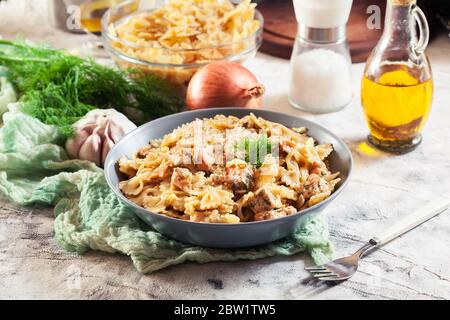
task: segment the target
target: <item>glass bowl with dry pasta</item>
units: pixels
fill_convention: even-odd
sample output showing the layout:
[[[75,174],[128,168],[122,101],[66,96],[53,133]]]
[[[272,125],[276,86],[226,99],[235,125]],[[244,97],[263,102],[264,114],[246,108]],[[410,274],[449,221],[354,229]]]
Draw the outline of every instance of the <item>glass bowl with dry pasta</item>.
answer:
[[[256,4],[246,0],[236,5],[228,0],[181,0],[151,1],[150,5],[142,0],[140,7],[129,5],[140,0],[130,0],[109,9],[102,18],[102,32],[105,48],[119,67],[126,69],[132,68],[155,74],[177,87],[184,93],[190,79],[198,69],[210,62],[218,60],[224,60],[242,62],[255,54],[262,42],[262,34],[263,20],[262,16],[255,8]]]
[[[210,247],[244,247],[270,242],[291,234],[301,225],[320,212],[335,199],[348,182],[352,166],[351,152],[342,140],[325,128],[313,122],[286,114],[263,110],[240,108],[218,108],[182,112],[154,120],[129,133],[112,148],[105,162],[104,171],[109,185],[125,207],[161,233],[182,241]]]

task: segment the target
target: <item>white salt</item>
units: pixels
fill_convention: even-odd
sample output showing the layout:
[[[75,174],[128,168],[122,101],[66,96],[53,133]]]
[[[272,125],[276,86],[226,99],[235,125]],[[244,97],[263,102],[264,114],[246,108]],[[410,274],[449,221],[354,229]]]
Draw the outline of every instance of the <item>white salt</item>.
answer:
[[[344,55],[328,49],[315,49],[304,52],[293,58],[291,70],[291,78],[290,99],[291,103],[298,107],[314,112],[325,112],[339,110],[351,102],[352,96],[352,89],[350,71],[350,63]]]

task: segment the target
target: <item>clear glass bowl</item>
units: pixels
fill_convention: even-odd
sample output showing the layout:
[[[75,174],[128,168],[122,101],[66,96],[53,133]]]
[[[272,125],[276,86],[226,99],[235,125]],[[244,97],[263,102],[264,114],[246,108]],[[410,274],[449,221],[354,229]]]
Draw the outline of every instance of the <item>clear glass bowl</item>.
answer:
[[[166,80],[184,93],[190,80],[197,70],[211,62],[219,60],[235,61],[241,63],[255,55],[262,42],[263,18],[260,12],[255,9],[255,19],[259,20],[260,25],[256,32],[240,41],[201,48],[202,49],[179,49],[157,48],[150,46],[143,46],[127,40],[118,37],[114,32],[117,26],[124,23],[132,17],[146,12],[150,12],[161,6],[162,2],[144,10],[134,10],[133,2],[136,0],[130,0],[113,7],[108,10],[104,15],[102,19],[102,35],[105,48],[117,65],[123,69],[138,69],[155,74],[161,78]],[[163,60],[172,60],[172,57],[183,57],[183,61],[192,59],[192,63],[164,63]],[[206,58],[199,61],[197,57],[210,57],[215,56],[214,58]]]

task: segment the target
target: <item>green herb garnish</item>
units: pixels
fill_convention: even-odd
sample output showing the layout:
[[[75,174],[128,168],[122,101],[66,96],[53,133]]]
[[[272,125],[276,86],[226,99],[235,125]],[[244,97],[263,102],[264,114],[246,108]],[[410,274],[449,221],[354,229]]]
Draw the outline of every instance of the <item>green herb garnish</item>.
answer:
[[[244,153],[243,157],[246,162],[256,166],[257,167],[261,166],[264,159],[266,155],[272,153],[272,149],[273,147],[266,134],[261,134],[255,139],[251,139],[247,137],[235,143],[234,148],[235,153],[245,152]]]
[[[46,46],[34,46],[19,42],[0,40],[0,64],[7,67],[7,76],[21,97],[23,104],[23,111],[48,124],[56,125],[63,133],[67,137],[73,134],[72,124],[82,117],[89,111],[96,108],[113,108],[125,114],[138,125],[152,119],[181,111],[184,105],[183,101],[178,97],[167,83],[155,76],[137,70],[123,71],[100,65],[91,60],[85,60],[80,58]]]

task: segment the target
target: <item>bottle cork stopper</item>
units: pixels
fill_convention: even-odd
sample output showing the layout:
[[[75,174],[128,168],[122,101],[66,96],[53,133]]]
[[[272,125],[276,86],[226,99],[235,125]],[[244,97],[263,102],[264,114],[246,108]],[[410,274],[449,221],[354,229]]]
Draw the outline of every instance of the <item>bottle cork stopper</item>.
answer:
[[[394,5],[406,6],[411,4],[416,3],[416,0],[391,0]]]

